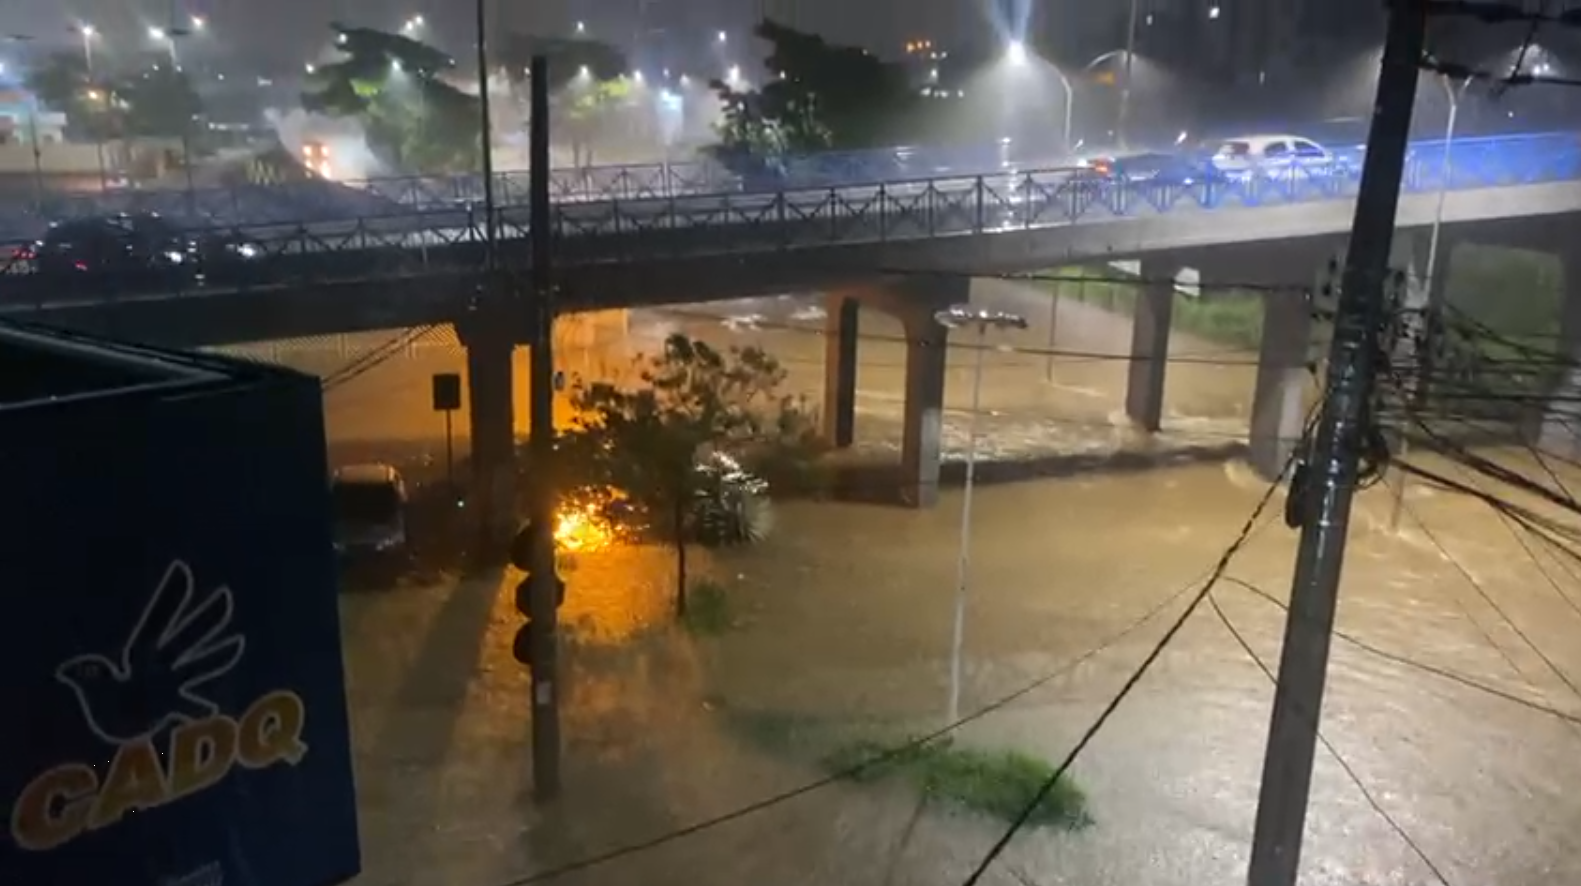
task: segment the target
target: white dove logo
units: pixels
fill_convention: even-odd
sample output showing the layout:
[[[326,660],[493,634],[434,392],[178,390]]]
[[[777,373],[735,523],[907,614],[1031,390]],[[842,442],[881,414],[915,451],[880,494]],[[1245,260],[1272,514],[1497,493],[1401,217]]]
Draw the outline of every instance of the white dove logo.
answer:
[[[218,713],[219,706],[200,692],[201,687],[234,669],[246,649],[245,637],[228,633],[234,614],[234,594],[228,586],[220,586],[196,602],[194,574],[185,561],[173,560],[127,638],[116,662],[100,654],[79,655],[62,663],[54,672],[57,679],[73,690],[90,731],[108,744],[121,744],[152,736],[168,725],[202,719]]]
[[[236,599],[226,584],[199,595],[191,568],[181,560],[172,561],[115,658],[95,653],[74,656],[56,667],[54,677],[71,690],[88,731],[116,750],[106,771],[101,754],[93,757],[97,764],[66,761],[34,777],[11,805],[11,838],[22,850],[49,851],[87,832],[115,825],[130,812],[168,805],[221,782],[237,767],[261,771],[280,763],[297,765],[309,750],[302,737],[306,716],[304,701],[293,690],[273,690],[252,701],[238,718],[225,713],[206,688],[235,669],[247,648],[245,638],[233,629]]]

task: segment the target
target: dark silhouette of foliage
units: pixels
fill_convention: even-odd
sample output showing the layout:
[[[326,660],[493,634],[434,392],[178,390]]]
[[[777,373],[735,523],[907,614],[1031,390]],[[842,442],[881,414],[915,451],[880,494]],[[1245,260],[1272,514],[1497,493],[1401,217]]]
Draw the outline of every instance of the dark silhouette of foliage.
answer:
[[[719,127],[721,141],[715,152],[720,159],[744,171],[771,172],[775,155],[831,149],[855,149],[890,144],[904,133],[919,105],[904,68],[884,62],[862,48],[830,44],[819,36],[792,29],[767,18],[757,26],[754,34],[772,47],[764,63],[770,79],[755,88],[740,88],[736,85],[715,80],[712,84],[723,105],[723,120]]]
[[[361,121],[370,148],[395,167],[416,172],[456,172],[476,169],[481,149],[479,99],[443,79],[457,66],[455,60],[443,51],[403,35],[365,28],[351,28],[336,24],[336,49],[345,56],[341,61],[319,67],[311,77],[309,88],[302,96],[304,110]]]

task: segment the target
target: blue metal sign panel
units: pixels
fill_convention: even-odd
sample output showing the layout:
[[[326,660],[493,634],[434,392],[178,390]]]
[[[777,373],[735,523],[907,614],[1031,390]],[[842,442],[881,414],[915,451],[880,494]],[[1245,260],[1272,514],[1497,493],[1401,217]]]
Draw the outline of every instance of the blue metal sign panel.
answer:
[[[318,385],[309,378],[218,364],[207,377],[33,408],[0,409],[0,462],[8,516],[0,540],[0,674],[0,797],[6,810],[0,848],[0,883],[33,886],[327,886],[355,875],[359,861]]]

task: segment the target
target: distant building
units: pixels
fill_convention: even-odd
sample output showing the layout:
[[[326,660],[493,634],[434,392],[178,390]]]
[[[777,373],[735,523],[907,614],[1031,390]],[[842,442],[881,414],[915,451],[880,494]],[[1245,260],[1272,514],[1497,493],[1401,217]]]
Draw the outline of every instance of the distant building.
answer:
[[[35,96],[25,89],[0,89],[0,145],[60,144],[65,142],[66,114],[43,110],[39,105]]]

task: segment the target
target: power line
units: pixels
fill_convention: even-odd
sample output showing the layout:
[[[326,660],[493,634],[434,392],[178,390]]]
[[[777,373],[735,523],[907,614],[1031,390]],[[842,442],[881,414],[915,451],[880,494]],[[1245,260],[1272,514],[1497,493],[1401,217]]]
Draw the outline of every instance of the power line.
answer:
[[[1014,345],[982,345],[975,342],[946,342],[945,349],[969,351],[985,350],[1020,355],[1066,358],[1068,362],[1134,362],[1153,359],[1149,356]],[[1206,355],[1169,355],[1164,358],[1167,363],[1231,367],[1236,366],[1255,367],[1261,365],[1258,360],[1228,360],[1210,356],[1215,353],[1249,353],[1254,349],[1236,347]],[[753,328],[793,332],[827,338],[829,330],[784,321],[762,320],[753,319]],[[918,336],[858,332],[858,338],[866,341],[929,347],[933,343]],[[723,323],[727,318],[706,312],[666,309],[667,314],[689,319],[711,320]]]
[[[1303,709],[1302,714],[1312,722],[1312,728],[1318,740],[1345,773],[1373,810],[1417,856],[1443,886],[1449,886],[1449,882],[1440,869],[1403,827],[1381,804],[1368,788],[1355,770],[1318,727],[1316,712]],[[1274,673],[1263,661],[1225,613],[1214,594],[1210,593],[1207,598],[1210,606],[1223,626],[1261,672],[1277,688],[1278,680]]]
[[[439,324],[428,324],[410,328],[350,361],[339,369],[324,376],[321,382],[322,389],[327,393],[361,376],[394,358],[403,349],[436,328]]]
[[[791,789],[763,798],[730,811],[660,835],[536,873],[496,884],[500,886],[528,886],[599,866],[626,857],[638,854],[735,821],[844,781],[848,781],[868,771],[923,747],[1013,703],[1072,671],[1087,661],[1109,650],[1153,620],[1214,572],[1210,570],[1181,586],[1130,624],[1087,651],[1054,670],[945,726],[878,753],[849,767]],[[1242,544],[1257,534],[1268,522],[1256,525],[1268,501],[1279,486],[1274,483],[1237,539]]]
[[[1421,672],[1558,719],[1581,725],[1581,716],[1520,696],[1453,670],[1429,664],[1369,643],[1348,632],[1334,630],[1335,637],[1365,653],[1386,661]],[[1227,583],[1239,586],[1253,595],[1273,605],[1288,614],[1290,610],[1287,603],[1265,589],[1240,578],[1226,575],[1222,580]]]
[[[881,273],[902,276],[941,277],[955,279],[981,279],[1007,282],[1104,283],[1140,286],[1147,285],[1167,285],[1173,288],[1182,285],[1176,277],[1156,277],[1126,274],[1124,279],[1102,276],[1097,277],[1074,274],[1041,273],[990,273],[944,269],[884,267],[877,270]],[[1250,292],[1303,294],[1309,295],[1312,287],[1308,284],[1230,281],[1208,284],[1192,284],[1200,289],[1235,290]]]
[[[1448,549],[1415,510],[1402,500],[1401,507],[1413,520],[1433,547],[1444,557],[1475,591],[1478,595],[1566,687],[1581,701],[1581,689],[1526,633],[1459,560]]]
[[[1223,576],[1233,559],[1251,538],[1264,511],[1299,458],[1301,447],[1296,447],[1277,478],[1270,484],[1237,536],[1225,549],[1197,593],[1094,721],[1082,735],[1061,763],[1045,780],[1036,792],[963,882],[961,886],[975,886],[1028,822],[1076,760],[1168,647]],[[1305,424],[1310,431],[1313,421],[1310,417]]]

